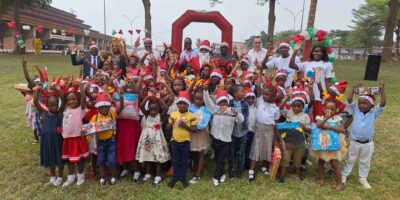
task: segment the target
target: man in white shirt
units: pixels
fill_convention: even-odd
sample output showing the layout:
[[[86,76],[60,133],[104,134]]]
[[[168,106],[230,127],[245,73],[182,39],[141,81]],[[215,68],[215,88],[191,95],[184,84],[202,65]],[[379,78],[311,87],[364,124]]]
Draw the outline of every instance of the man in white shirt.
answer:
[[[289,44],[285,43],[280,43],[278,47],[278,49],[280,56],[278,57],[272,58],[269,62],[268,60],[269,54],[266,54],[266,56],[263,60],[262,66],[266,69],[271,69],[282,70],[288,72],[287,81],[286,79],[285,87],[289,87],[291,86],[293,81],[293,77],[298,71],[293,69],[289,67],[290,58],[290,54],[289,52],[290,48]],[[296,56],[295,63],[299,63],[301,62],[299,58],[297,57]],[[266,64],[264,63],[267,62]]]
[[[160,52],[155,49],[152,48],[152,40],[149,38],[145,38],[144,40],[144,44],[145,50],[142,50],[138,52],[139,61],[140,60],[141,60],[143,56],[144,56],[146,52],[150,52],[152,54],[150,54],[145,58],[144,63],[145,64],[147,65],[152,58],[154,58],[158,61],[161,60],[161,56]]]
[[[256,67],[255,64],[256,59],[260,64],[266,55],[267,51],[265,48],[262,48],[262,40],[261,36],[255,36],[253,40],[253,49],[250,50],[247,55],[248,56],[249,64],[250,62],[249,71],[255,72],[254,71]]]

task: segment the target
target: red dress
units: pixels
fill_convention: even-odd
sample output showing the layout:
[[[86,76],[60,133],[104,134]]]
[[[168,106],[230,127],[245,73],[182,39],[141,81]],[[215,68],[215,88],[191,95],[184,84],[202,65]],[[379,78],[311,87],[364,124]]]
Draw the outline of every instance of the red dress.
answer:
[[[138,142],[140,137],[141,129],[140,125],[139,120],[127,119],[117,119],[117,123],[116,124],[117,128],[116,141],[116,160],[120,163],[127,162],[135,160],[135,158]]]

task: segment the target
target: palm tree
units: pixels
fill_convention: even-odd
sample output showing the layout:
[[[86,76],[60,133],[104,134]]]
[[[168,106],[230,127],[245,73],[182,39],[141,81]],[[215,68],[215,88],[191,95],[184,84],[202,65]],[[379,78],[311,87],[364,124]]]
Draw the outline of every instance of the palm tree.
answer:
[[[6,11],[10,9],[12,10],[13,18],[14,22],[16,23],[16,27],[14,31],[13,30],[13,34],[14,36],[16,31],[21,32],[20,15],[20,9],[27,9],[32,8],[37,6],[41,6],[43,7],[48,6],[51,4],[52,0],[1,0],[0,9],[0,16]],[[21,54],[25,53],[25,48],[21,48],[17,45],[17,41],[14,37],[14,54]]]
[[[151,14],[150,10],[151,6],[150,0],[142,0],[144,6],[145,14],[145,37],[147,38],[151,38],[151,33],[152,29],[151,22]]]
[[[307,29],[310,28],[314,28],[314,24],[317,7],[318,0],[311,0],[308,19],[307,25]],[[303,55],[302,57],[304,61],[308,61],[310,59],[309,57],[311,52],[312,40],[312,39],[306,41],[304,47]]]
[[[390,0],[388,3],[389,8],[389,12],[387,17],[385,29],[384,40],[383,46],[382,59],[384,61],[390,61],[392,58],[393,38],[393,34],[395,29],[397,19],[397,15],[398,11],[400,8],[400,4],[399,0]]]

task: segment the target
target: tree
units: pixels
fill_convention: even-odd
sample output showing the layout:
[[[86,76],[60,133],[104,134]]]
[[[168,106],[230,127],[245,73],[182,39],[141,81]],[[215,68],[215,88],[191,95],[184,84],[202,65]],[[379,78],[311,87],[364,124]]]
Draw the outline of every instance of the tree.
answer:
[[[273,41],[275,42],[279,42],[283,40],[290,40],[290,37],[294,36],[297,32],[294,30],[283,30],[285,31],[276,32],[278,33],[274,34]]]
[[[151,18],[151,14],[150,10],[151,6],[150,0],[142,0],[144,8],[145,14],[145,37],[147,38],[151,38],[152,33]]]
[[[348,40],[350,32],[351,31],[345,30],[332,30],[329,32],[329,36],[332,38],[333,44],[334,45],[339,46],[338,55],[339,58],[341,55],[341,50],[343,46],[347,46],[348,44]]]
[[[396,24],[397,15],[398,11],[400,8],[400,4],[399,0],[390,0],[388,4],[389,8],[389,12],[387,16],[385,30],[383,47],[382,58],[383,61],[387,61],[392,60],[393,37],[393,34],[395,30]],[[400,22],[397,23],[398,25]],[[396,36],[399,37],[399,35]]]
[[[47,6],[51,4],[52,0],[1,0],[0,9],[0,16],[6,11],[11,9],[13,17],[13,21],[16,23],[16,27],[14,31],[13,30],[13,34],[14,36],[16,31],[21,32],[20,14],[20,10],[23,9],[28,9],[39,6],[43,7]],[[13,53],[17,54],[21,54],[25,53],[25,48],[21,48],[17,45],[17,41],[14,37],[14,51]]]
[[[256,0],[256,4],[257,4],[261,6],[265,5],[268,1],[269,5],[268,24],[268,30],[267,39],[267,43],[272,44],[273,44],[273,39],[275,24],[276,19],[275,12],[275,8],[276,0]],[[212,7],[217,4],[223,3],[223,1],[221,0],[210,0],[210,6]]]
[[[307,25],[307,29],[310,28],[314,28],[314,24],[316,11],[317,7],[318,0],[311,0],[309,12]],[[312,39],[305,41],[303,56],[302,55],[303,60],[309,60],[310,52],[311,54]]]

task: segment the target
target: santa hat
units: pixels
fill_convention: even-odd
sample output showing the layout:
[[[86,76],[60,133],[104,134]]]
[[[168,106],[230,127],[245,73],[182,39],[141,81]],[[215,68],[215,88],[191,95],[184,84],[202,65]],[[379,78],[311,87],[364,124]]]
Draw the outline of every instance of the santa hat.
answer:
[[[143,78],[143,80],[148,81],[151,79],[153,79],[153,75],[151,74],[146,74]]]
[[[248,80],[250,79],[246,79],[241,83],[243,84],[250,83],[248,84],[252,85],[252,81]]]
[[[276,70],[274,75],[274,79],[278,77],[279,76],[283,76],[287,77],[288,76],[288,72],[284,70]]]
[[[95,107],[98,108],[104,106],[111,106],[111,100],[110,96],[106,93],[98,93],[98,95],[96,99],[96,102]]]
[[[256,97],[255,94],[251,89],[252,88],[245,88],[244,93],[245,91],[245,98],[250,97],[248,96],[252,97]]]
[[[176,100],[176,103],[180,102],[184,102],[188,104],[189,106],[190,104],[190,100],[188,91],[180,91]]]
[[[240,61],[240,63],[244,62],[245,63],[248,65],[249,65],[249,62],[247,58],[242,58]]]
[[[337,94],[335,95],[341,96],[339,95],[344,94],[348,84],[347,81],[342,80],[342,81],[334,83],[336,84],[329,87],[329,88],[335,92]]]
[[[282,47],[285,47],[290,48],[290,45],[289,44],[285,42],[281,42],[278,47],[278,49]]]
[[[279,85],[277,85],[276,88],[280,90],[284,96],[285,98],[286,96],[286,92],[285,88]]]
[[[298,86],[300,87],[294,87],[292,91],[292,94],[295,96],[303,95],[304,96],[307,103],[309,103],[311,99],[310,98],[310,92],[306,91],[301,87],[303,86]]]
[[[229,47],[229,44],[228,43],[224,41],[224,42],[221,43],[220,47],[224,46]]]
[[[89,49],[96,48],[98,51],[99,48],[95,42],[93,40],[90,45]]]
[[[375,96],[371,95],[363,95],[359,97],[359,99],[363,98],[370,102],[372,105],[375,105],[375,99],[376,101]]]
[[[211,43],[207,40],[203,40],[200,45],[199,49],[208,49],[206,50],[211,51],[210,44]]]
[[[229,101],[229,97],[227,91],[223,90],[219,90],[221,91],[217,91],[216,94],[216,102],[217,104],[222,101],[224,100]]]
[[[290,104],[291,104],[295,101],[300,101],[304,103],[302,104],[306,104],[307,101],[306,100],[305,95],[301,94],[296,94],[298,95],[293,95],[292,100],[291,98]]]
[[[106,75],[104,76],[110,77],[110,75],[105,71],[101,71],[101,75]]]
[[[223,76],[222,71],[220,69],[216,68],[215,67],[212,71],[212,73],[210,75],[211,78],[215,76],[221,78],[222,80]]]

